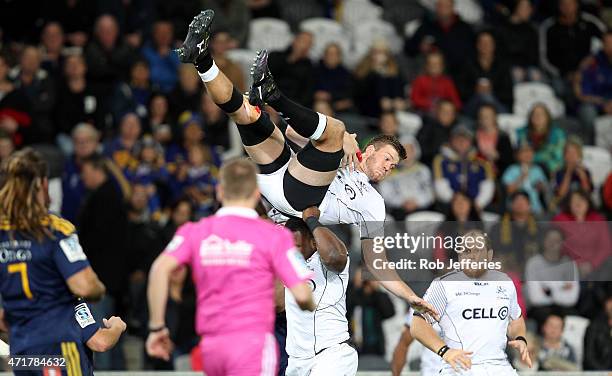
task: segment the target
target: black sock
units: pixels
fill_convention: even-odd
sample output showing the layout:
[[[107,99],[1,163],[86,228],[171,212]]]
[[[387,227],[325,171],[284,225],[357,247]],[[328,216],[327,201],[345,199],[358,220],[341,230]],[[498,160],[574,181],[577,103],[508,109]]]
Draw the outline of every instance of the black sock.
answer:
[[[199,73],[204,73],[207,71],[211,68],[213,64],[213,60],[211,55],[208,51],[203,57],[201,57],[196,61],[195,66]]]
[[[283,117],[288,119],[287,121],[295,131],[303,137],[309,138],[316,132],[319,122],[319,115],[314,111],[294,102],[281,93],[278,99],[267,103],[276,110],[281,113]]]

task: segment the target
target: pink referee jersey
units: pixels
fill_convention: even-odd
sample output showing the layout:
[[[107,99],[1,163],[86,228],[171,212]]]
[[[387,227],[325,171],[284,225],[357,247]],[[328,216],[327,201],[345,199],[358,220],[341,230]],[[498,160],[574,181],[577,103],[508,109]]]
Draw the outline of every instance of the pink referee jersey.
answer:
[[[291,287],[312,277],[311,273],[307,268],[302,256],[295,248],[292,235],[289,231],[270,222],[259,219],[257,213],[252,209],[233,207],[224,207],[213,216],[205,218],[196,223],[187,223],[180,227],[164,252],[173,257],[181,264],[190,265],[197,293],[196,332],[203,337],[247,332],[256,333],[272,333],[275,317],[274,304],[274,280],[277,276],[286,287]]]

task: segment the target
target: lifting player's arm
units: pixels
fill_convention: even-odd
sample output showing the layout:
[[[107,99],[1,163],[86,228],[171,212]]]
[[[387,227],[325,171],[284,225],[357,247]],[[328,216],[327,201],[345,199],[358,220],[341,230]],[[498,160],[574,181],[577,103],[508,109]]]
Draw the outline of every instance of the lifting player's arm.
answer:
[[[89,266],[67,278],[66,282],[71,292],[77,296],[85,299],[89,301],[95,301],[99,300],[104,296],[106,289],[104,285],[90,266]]]
[[[321,225],[318,221],[320,214],[319,210],[315,205],[304,210],[302,214],[303,219],[309,227],[313,235],[321,261],[326,268],[336,273],[340,273],[345,269],[348,258],[348,252],[343,242],[329,229]]]
[[[391,365],[392,375],[395,376],[400,376],[406,362],[408,351],[410,345],[414,339],[411,334],[409,326],[405,325],[402,333],[397,345],[396,346],[393,353]]]
[[[525,340],[526,330],[526,325],[523,317],[519,317],[518,319],[512,320],[508,326],[507,332],[507,336],[511,339],[508,343],[508,345],[514,348],[519,352],[521,356],[521,360],[531,368],[532,364],[529,353],[526,338]]]

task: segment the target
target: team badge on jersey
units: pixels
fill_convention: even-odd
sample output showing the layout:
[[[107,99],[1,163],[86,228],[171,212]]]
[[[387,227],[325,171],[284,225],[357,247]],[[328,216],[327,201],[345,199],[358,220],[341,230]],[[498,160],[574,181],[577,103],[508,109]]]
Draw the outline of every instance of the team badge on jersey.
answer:
[[[69,262],[73,263],[77,261],[86,260],[87,258],[79,242],[77,234],[73,234],[68,237],[60,241],[59,244],[61,248]]]
[[[86,303],[81,303],[75,307],[75,318],[82,329],[90,325],[95,323],[95,319],[91,313],[89,308]]]
[[[184,237],[179,235],[177,235],[172,238],[172,239],[168,244],[165,251],[168,252],[172,252],[176,250],[182,244],[184,240]]]

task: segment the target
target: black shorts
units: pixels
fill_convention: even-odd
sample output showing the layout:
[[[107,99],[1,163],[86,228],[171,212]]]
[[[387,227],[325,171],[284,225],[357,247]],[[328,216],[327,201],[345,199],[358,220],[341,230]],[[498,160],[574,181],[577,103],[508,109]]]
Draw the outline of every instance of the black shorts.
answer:
[[[93,352],[80,343],[74,342],[62,342],[57,344],[37,346],[31,348],[19,354],[12,354],[13,357],[21,357],[32,365],[37,356],[46,355],[47,363],[48,367],[38,366],[36,370],[13,370],[15,376],[81,376],[93,376]],[[32,358],[27,357],[32,356]]]

